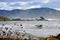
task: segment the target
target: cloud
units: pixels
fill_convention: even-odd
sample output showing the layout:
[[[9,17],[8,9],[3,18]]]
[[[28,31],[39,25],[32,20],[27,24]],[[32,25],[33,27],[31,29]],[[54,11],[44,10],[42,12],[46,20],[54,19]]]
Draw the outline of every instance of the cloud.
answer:
[[[38,1],[34,0],[0,0],[0,2],[37,2],[44,3],[48,3],[50,1],[48,0],[36,0]]]
[[[49,3],[49,0],[42,0],[43,3]]]
[[[27,9],[34,8],[47,7],[47,6],[51,7],[58,3],[59,2],[60,4],[60,0],[0,0],[0,9],[10,10],[15,9]],[[48,6],[52,4],[53,4],[52,6]]]
[[[45,4],[49,3],[50,0],[37,0],[36,2],[44,3]]]
[[[0,9],[4,10],[3,9],[9,10],[7,9],[11,10],[13,8],[11,6],[7,5],[7,1],[6,3],[4,2],[0,2]]]
[[[60,8],[53,8],[55,9],[60,11]]]
[[[59,2],[60,0],[51,0],[51,2]]]
[[[0,0],[0,2],[30,2],[35,1],[33,2],[37,1],[35,2],[40,1],[38,2],[43,3],[54,2],[59,2],[60,0]]]
[[[28,7],[28,9],[35,8],[41,8],[41,5],[35,5]]]
[[[29,2],[0,2],[0,9],[4,10],[8,10],[17,9],[23,9],[26,10],[24,9],[36,8],[40,8],[42,6],[40,5],[31,5],[31,3]]]

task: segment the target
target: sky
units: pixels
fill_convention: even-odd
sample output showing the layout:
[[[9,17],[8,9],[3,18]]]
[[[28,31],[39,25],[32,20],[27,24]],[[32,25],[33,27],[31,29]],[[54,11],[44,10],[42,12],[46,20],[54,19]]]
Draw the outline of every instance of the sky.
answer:
[[[60,0],[0,0],[0,9],[3,10],[8,10],[19,9],[23,9],[23,10],[27,9],[36,8],[40,8],[45,7],[52,8],[58,10],[60,10]]]

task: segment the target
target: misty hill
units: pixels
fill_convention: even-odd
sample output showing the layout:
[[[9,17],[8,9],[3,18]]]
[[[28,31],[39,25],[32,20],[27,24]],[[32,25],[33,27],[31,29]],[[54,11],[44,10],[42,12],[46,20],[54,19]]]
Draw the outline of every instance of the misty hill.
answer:
[[[40,18],[42,16],[45,18],[49,18],[56,19],[54,18],[59,19],[60,19],[60,11],[54,9],[48,8],[34,8],[34,9],[22,10],[17,9],[11,10],[0,10],[0,15],[3,16],[10,18]]]

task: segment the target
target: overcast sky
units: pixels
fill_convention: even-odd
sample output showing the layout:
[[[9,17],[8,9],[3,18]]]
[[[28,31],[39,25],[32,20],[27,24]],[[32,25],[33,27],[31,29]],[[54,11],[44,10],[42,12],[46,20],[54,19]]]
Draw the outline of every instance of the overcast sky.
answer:
[[[38,8],[44,7],[53,8],[59,10],[60,10],[60,0],[0,0],[0,9],[8,10],[17,9],[25,9]]]

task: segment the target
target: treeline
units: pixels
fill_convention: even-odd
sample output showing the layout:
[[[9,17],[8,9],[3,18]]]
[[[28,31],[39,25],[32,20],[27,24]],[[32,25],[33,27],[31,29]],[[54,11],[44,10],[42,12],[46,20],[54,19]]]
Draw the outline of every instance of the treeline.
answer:
[[[43,17],[39,17],[41,18],[36,18],[32,19],[34,18],[26,19],[19,19],[21,18],[12,19],[12,21],[48,21]]]
[[[0,16],[0,21],[9,21],[12,20],[6,17]]]
[[[11,19],[6,17],[0,16],[0,21],[45,21],[47,20],[43,17],[32,19],[33,18],[29,19],[23,19],[19,18]]]

